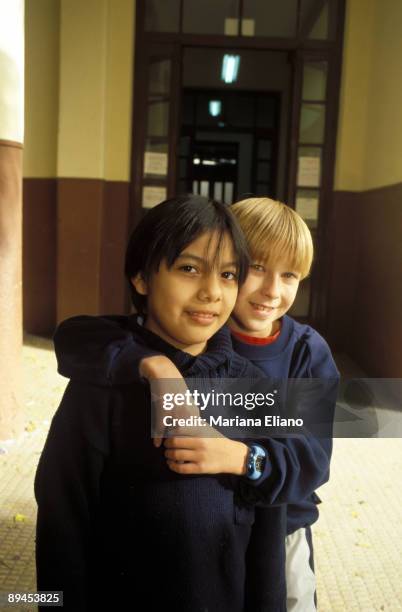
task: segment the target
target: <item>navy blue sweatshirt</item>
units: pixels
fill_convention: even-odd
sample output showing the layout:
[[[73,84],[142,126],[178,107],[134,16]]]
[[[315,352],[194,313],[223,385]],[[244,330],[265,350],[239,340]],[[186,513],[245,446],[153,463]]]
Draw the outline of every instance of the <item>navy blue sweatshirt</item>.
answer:
[[[243,498],[248,486],[245,478],[228,475],[184,476],[173,472],[167,467],[163,448],[155,449],[150,438],[150,418],[149,391],[147,385],[137,380],[130,384],[103,386],[73,380],[69,384],[51,425],[35,478],[35,493],[38,505],[37,532],[37,564],[38,590],[64,590],[64,610],[77,612],[103,609],[137,610],[140,602],[151,610],[172,609],[182,612],[203,612],[284,611],[286,594],[284,571],[285,506],[257,508]],[[141,328],[132,316],[125,322],[134,342],[169,357],[185,377],[260,378],[260,372],[245,359],[233,352],[228,332],[222,329],[211,339],[205,354],[195,357],[174,348],[149,331]]]
[[[326,411],[328,419],[333,420],[333,412],[335,408],[337,385],[339,373],[328,345],[321,335],[310,326],[299,323],[286,314],[282,319],[282,325],[280,334],[276,341],[267,345],[251,345],[232,336],[233,347],[237,353],[247,358],[260,368],[267,376],[275,378],[292,378],[328,379],[329,385],[324,386],[326,396],[318,408]],[[288,441],[286,445],[272,438],[264,444],[280,466],[285,466],[280,471],[280,478],[272,488],[271,501],[286,501],[288,505],[287,532],[291,533],[299,528],[313,524],[318,518],[317,503],[321,502],[313,490],[328,481],[330,459],[332,451],[332,438],[320,438],[312,436],[307,438],[300,436]],[[316,410],[312,404],[310,411]]]
[[[129,318],[123,316],[95,317],[73,317],[61,323],[55,335],[55,346],[60,374],[76,380],[89,381],[102,385],[126,384],[138,379],[138,365],[141,358],[158,352],[137,343],[129,330]],[[313,524],[318,518],[317,504],[320,500],[314,491],[329,479],[329,466],[332,449],[332,438],[299,435],[289,438],[276,438],[264,439],[263,443],[270,456],[262,478],[255,482],[255,491],[247,493],[249,501],[258,500],[264,504],[288,503],[287,533],[293,533],[296,529]],[[276,379],[300,378],[325,379],[329,384],[324,387],[325,398],[314,398],[315,405],[307,406],[311,413],[322,413],[325,421],[331,423],[333,418],[339,374],[327,343],[312,327],[298,323],[286,314],[282,319],[281,333],[274,343],[266,345],[250,345],[232,336],[233,347],[238,354],[250,360],[268,377]]]

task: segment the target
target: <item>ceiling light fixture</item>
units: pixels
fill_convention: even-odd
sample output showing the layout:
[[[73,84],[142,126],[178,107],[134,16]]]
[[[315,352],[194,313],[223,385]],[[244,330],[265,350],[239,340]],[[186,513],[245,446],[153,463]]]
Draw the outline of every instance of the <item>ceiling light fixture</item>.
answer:
[[[238,74],[240,62],[240,55],[231,55],[225,54],[223,58],[221,75],[221,79],[226,83],[232,83],[236,81]]]

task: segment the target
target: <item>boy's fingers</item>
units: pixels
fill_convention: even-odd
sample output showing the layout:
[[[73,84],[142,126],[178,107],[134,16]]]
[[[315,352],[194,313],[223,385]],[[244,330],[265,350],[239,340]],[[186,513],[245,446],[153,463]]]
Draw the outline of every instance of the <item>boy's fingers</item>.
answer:
[[[153,445],[157,448],[159,448],[161,446],[163,439],[162,437],[157,437],[153,438]]]
[[[181,463],[171,460],[167,460],[168,468],[177,473],[184,474],[195,474],[200,473],[200,469],[198,464],[189,462]]]
[[[189,437],[170,437],[165,439],[164,444],[165,448],[181,448],[192,447],[194,444],[194,440],[196,439]]]
[[[194,451],[185,449],[169,449],[165,451],[165,457],[170,460],[181,462],[182,461],[194,461],[194,457],[195,455]]]

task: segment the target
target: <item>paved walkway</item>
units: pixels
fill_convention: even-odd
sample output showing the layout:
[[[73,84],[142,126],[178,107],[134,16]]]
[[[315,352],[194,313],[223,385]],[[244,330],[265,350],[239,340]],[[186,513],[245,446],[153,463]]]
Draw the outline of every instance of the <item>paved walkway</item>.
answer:
[[[314,528],[318,589],[319,612],[353,612],[402,611],[402,440],[396,439],[337,439],[334,444],[331,481],[320,489],[319,494],[323,501],[320,520]],[[37,463],[52,415],[58,405],[67,381],[58,375],[51,343],[42,339],[28,336],[24,349],[26,430],[21,438],[13,443],[0,443],[0,591],[35,591],[34,546],[35,517],[36,511],[33,495],[33,480]],[[6,608],[21,611],[29,608]]]

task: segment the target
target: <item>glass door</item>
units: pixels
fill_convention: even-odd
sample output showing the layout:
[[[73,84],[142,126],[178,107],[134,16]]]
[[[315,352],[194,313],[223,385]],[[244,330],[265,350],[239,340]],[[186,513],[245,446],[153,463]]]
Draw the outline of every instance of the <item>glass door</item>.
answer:
[[[177,45],[169,44],[150,44],[141,58],[141,64],[138,68],[141,76],[137,77],[140,84],[135,99],[133,145],[136,151],[133,155],[133,182],[134,200],[132,208],[134,221],[138,219],[145,210],[151,208],[167,198],[175,194],[176,154],[178,108],[180,85],[180,64]]]

